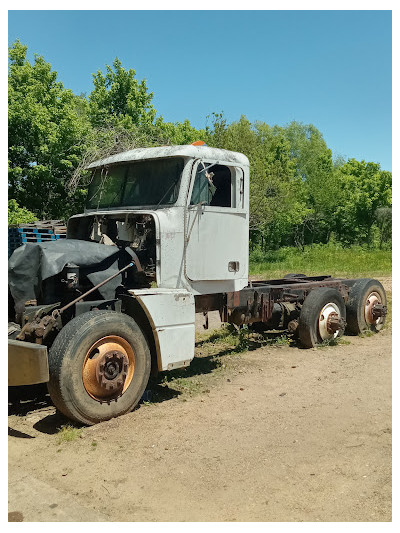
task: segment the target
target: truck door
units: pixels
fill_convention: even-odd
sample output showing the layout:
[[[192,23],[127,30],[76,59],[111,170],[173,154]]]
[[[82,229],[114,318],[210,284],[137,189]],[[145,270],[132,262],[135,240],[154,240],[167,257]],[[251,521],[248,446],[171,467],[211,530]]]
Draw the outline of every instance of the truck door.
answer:
[[[186,240],[185,266],[187,278],[193,281],[218,280],[226,280],[247,278],[248,272],[248,199],[245,199],[244,175],[243,168],[202,161],[198,161],[194,166],[193,170],[186,216],[185,232]]]

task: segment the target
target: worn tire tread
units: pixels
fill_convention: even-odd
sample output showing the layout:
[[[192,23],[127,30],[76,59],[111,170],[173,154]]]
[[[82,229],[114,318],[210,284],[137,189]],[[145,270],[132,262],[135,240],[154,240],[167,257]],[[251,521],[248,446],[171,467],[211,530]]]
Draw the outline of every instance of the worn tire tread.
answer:
[[[63,383],[63,364],[65,364],[65,355],[75,335],[89,326],[91,321],[95,322],[99,317],[112,314],[111,316],[119,315],[118,318],[133,330],[135,334],[142,338],[143,346],[146,346],[145,377],[142,384],[140,397],[142,395],[146,386],[150,372],[151,359],[149,349],[145,338],[139,327],[133,319],[127,315],[113,311],[103,310],[97,310],[84,313],[70,321],[59,333],[49,351],[49,365],[50,379],[48,383],[48,389],[52,400],[57,409],[67,417],[78,422],[86,424],[92,424],[98,422],[95,420],[91,420],[82,415],[77,408],[71,401],[70,395],[65,387]],[[126,409],[118,415],[123,414],[130,411],[134,406]],[[105,417],[105,420],[111,417]]]
[[[320,311],[325,305],[331,301],[337,304],[341,312],[342,317],[346,320],[346,309],[344,301],[339,292],[335,289],[327,287],[320,287],[312,290],[306,297],[301,310],[299,320],[299,338],[301,345],[305,348],[311,348],[319,344],[318,335],[316,329],[316,324]]]
[[[377,280],[370,278],[360,278],[355,282],[350,291],[349,298],[346,305],[347,311],[347,332],[353,335],[357,335],[369,330],[370,331],[377,332],[381,330],[385,321],[383,321],[381,327],[369,326],[365,321],[362,307],[367,293],[374,292],[381,292],[384,304],[387,305],[387,300],[386,293],[381,283]]]

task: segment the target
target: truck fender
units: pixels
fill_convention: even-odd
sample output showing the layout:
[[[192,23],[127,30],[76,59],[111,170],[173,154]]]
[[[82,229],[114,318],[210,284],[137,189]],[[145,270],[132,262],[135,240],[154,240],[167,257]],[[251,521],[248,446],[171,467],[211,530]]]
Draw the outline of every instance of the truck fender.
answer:
[[[194,357],[195,333],[195,303],[193,294],[183,289],[166,289],[156,288],[154,289],[133,289],[129,291],[130,296],[123,301],[123,310],[134,318],[147,336],[152,354],[153,364],[153,370],[156,361],[156,367],[160,372],[188,366]]]

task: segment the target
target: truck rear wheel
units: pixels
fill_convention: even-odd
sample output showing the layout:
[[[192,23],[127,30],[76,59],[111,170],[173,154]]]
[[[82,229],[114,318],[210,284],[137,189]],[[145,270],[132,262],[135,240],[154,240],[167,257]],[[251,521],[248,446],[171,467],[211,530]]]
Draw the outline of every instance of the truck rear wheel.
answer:
[[[298,329],[300,341],[303,347],[310,348],[329,340],[340,337],[344,332],[346,316],[346,309],[344,301],[339,292],[335,289],[324,287],[320,287],[312,290],[307,296],[301,309]]]
[[[386,318],[387,300],[385,290],[379,281],[367,278],[357,280],[351,288],[347,305],[347,331],[352,334],[357,335],[363,332],[368,331],[378,332],[383,328]]]
[[[49,352],[49,371],[50,377],[48,388],[52,401],[61,412],[73,420],[89,425],[119,416],[130,411],[138,404],[148,382],[151,364],[151,358],[147,341],[139,327],[133,319],[125,314],[112,311],[91,311],[74,318],[60,331]]]

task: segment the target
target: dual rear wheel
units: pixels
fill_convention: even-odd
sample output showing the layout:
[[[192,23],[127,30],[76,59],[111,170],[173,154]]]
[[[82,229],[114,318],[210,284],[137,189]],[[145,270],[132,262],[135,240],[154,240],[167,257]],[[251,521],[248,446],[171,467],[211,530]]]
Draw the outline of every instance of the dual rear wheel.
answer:
[[[383,328],[385,321],[387,310],[387,299],[385,291],[380,282],[375,279],[360,279],[355,282],[351,290],[347,304],[347,328],[348,332],[355,335],[369,331],[377,333]]]
[[[377,332],[381,330],[384,324],[387,310],[387,301],[385,292],[380,282],[372,279],[359,279],[352,286],[346,303],[337,289],[323,287],[311,290],[305,300],[300,313],[298,330],[300,342],[304,347],[309,348],[340,337],[345,331],[350,334],[357,335],[368,331]]]

